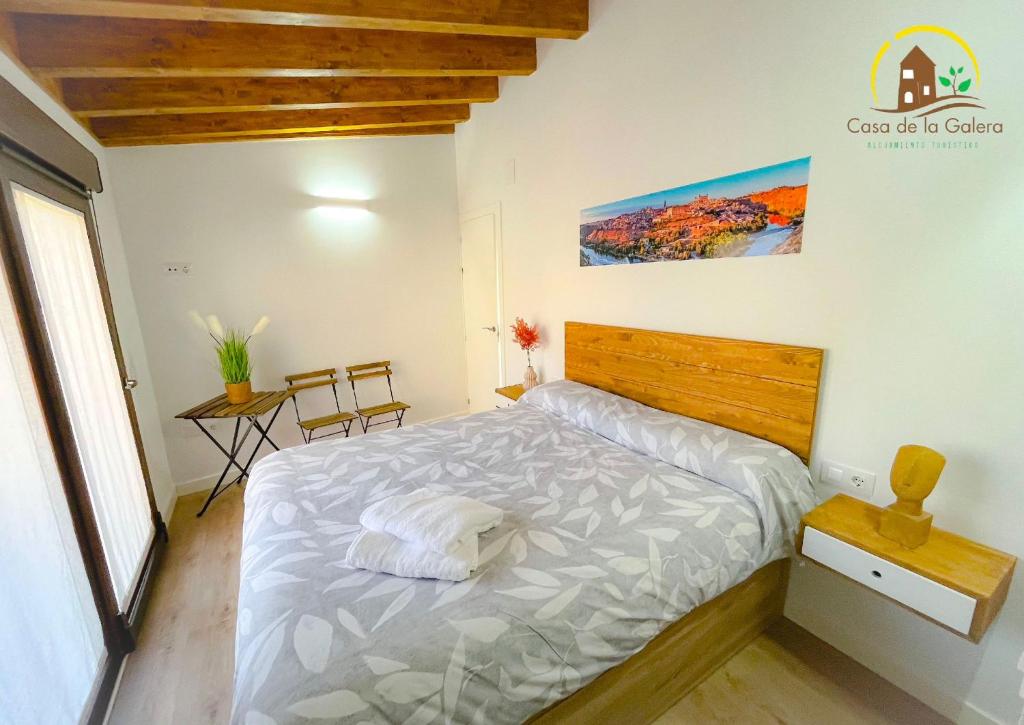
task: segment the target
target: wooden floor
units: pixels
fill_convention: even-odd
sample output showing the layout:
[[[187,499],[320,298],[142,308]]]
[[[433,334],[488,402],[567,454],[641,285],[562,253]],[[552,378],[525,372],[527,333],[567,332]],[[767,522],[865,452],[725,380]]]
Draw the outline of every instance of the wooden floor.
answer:
[[[228,723],[231,702],[234,634],[242,512],[241,490],[234,489],[215,502],[201,520],[195,517],[206,494],[195,494],[179,498],[170,527],[170,545],[145,618],[138,650],[129,656],[109,722],[114,725]],[[903,692],[789,621],[785,620],[745,648],[660,718],[657,725],[679,725],[697,723],[792,724],[913,723],[917,725],[949,722]]]
[[[201,725],[205,723],[227,723],[230,715],[242,515],[242,490],[236,487],[217,499],[200,520],[195,515],[205,499],[205,492],[179,498],[169,529],[170,542],[144,618],[138,649],[129,655],[108,723],[122,725]]]

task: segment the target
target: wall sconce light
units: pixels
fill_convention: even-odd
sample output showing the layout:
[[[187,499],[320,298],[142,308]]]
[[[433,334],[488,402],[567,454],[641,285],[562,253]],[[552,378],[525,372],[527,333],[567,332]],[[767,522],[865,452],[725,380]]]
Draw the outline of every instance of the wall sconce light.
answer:
[[[344,200],[332,200],[316,198],[312,209],[317,216],[334,220],[350,220],[362,218],[371,215],[366,201]]]

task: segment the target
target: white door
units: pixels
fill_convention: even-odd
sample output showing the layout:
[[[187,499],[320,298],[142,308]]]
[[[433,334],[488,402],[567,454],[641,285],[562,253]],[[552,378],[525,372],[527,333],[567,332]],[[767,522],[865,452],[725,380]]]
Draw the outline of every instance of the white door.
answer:
[[[464,217],[461,226],[463,286],[469,405],[471,411],[476,412],[493,407],[495,400],[494,390],[503,383],[501,341],[503,334],[501,318],[499,217],[496,208]]]

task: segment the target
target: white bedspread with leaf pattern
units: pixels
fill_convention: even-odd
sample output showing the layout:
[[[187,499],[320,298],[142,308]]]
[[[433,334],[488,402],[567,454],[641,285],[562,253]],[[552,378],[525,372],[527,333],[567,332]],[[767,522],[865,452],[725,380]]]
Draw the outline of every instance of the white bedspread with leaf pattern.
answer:
[[[565,697],[644,647],[662,629],[788,551],[801,515],[815,505],[807,469],[796,456],[772,444],[736,432],[662,412],[575,383],[560,381],[536,388],[511,407],[439,423],[283,450],[258,463],[246,490],[237,633],[233,722],[248,725],[325,722],[462,723],[519,722]],[[481,537],[481,568],[462,583],[401,578],[345,568],[345,554],[364,506],[383,497],[421,487],[449,490],[500,506],[506,514],[501,526]]]

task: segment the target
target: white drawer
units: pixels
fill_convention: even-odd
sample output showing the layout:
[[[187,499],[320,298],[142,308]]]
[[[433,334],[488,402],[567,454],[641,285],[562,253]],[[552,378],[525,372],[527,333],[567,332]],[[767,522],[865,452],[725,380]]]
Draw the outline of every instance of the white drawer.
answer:
[[[804,529],[802,554],[963,634],[969,633],[976,605],[975,599],[908,570],[808,526]]]

